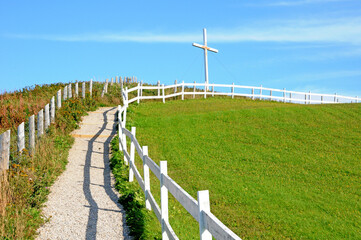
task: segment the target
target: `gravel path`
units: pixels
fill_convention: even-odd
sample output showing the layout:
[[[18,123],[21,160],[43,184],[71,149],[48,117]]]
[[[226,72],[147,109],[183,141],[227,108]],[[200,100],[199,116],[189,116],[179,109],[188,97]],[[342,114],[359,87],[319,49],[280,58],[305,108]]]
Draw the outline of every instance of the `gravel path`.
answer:
[[[125,213],[118,201],[118,194],[114,188],[114,181],[109,166],[109,144],[111,140],[116,133],[115,116],[117,108],[101,108],[94,112],[90,112],[89,115],[84,117],[80,128],[71,133],[75,138],[75,142],[69,153],[67,169],[58,179],[52,187],[46,206],[43,210],[44,215],[51,218],[46,224],[39,229],[39,235],[37,239],[131,239],[128,235],[128,229],[125,224]]]

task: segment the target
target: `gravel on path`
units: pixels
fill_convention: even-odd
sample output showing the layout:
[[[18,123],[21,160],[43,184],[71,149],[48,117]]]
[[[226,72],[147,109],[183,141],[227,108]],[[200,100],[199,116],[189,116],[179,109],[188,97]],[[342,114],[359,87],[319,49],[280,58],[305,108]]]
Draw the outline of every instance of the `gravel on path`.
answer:
[[[50,220],[40,228],[37,239],[41,240],[46,239],[131,239],[129,236],[129,230],[126,226],[125,221],[125,213],[122,207],[118,202],[118,194],[114,187],[114,180],[109,165],[109,158],[110,142],[116,133],[116,114],[117,108],[101,108],[94,112],[89,112],[89,115],[84,117],[82,122],[80,128],[72,132],[75,142],[69,153],[68,162],[66,169],[53,185],[45,207],[42,213]]]

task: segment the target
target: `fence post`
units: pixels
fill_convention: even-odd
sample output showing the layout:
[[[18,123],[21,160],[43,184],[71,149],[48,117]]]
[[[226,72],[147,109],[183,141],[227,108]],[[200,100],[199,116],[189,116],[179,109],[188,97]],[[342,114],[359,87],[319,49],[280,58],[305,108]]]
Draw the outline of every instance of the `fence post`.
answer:
[[[102,96],[103,98],[106,91],[106,83],[104,83],[103,89],[101,94],[101,98]]]
[[[87,83],[83,82],[82,83],[82,98],[85,99],[85,94],[86,96],[85,92],[86,94],[86,88],[85,84]]]
[[[61,91],[60,89],[57,93],[57,108],[60,109],[61,107]]]
[[[47,130],[50,124],[49,109],[49,104],[46,104],[44,109],[45,113],[44,112],[45,116],[44,115],[45,122],[45,130]]]
[[[168,207],[168,189],[165,187],[164,182],[164,176],[167,176],[167,161],[160,161],[160,175],[161,173],[160,179],[161,199],[161,223],[162,235],[162,239],[167,240],[169,239],[165,229],[165,223],[168,222],[169,222]]]
[[[113,85],[114,78],[112,76],[111,81],[111,85]]]
[[[176,87],[177,83],[177,80],[175,80],[174,85],[175,83],[174,92],[175,93],[177,93],[177,85]]]
[[[50,105],[51,109],[51,112],[50,117],[51,123],[54,123],[55,121],[55,98],[54,95],[51,99],[51,107]]]
[[[323,104],[323,96],[321,96],[321,104]]]
[[[204,87],[204,98],[206,98],[207,90],[207,84],[205,82]]]
[[[358,103],[358,96],[356,96],[356,103]]]
[[[252,88],[252,100],[254,100],[254,88]]]
[[[158,91],[158,96],[160,96],[160,83],[159,79],[157,83],[158,89],[157,87]]]
[[[125,107],[128,107],[128,87],[125,88],[126,96],[126,103],[123,103],[127,106]],[[124,117],[123,120],[124,121],[125,121]]]
[[[272,101],[272,90],[270,90],[270,101]]]
[[[125,87],[126,97],[126,107],[128,107],[128,87]]]
[[[184,100],[184,81],[182,81],[182,100]]]
[[[232,95],[232,100],[234,97],[234,83],[232,83],[232,89],[231,87]]]
[[[214,97],[214,86],[212,86],[212,97]]]
[[[127,99],[124,104],[125,108],[123,112],[123,117],[122,126],[120,127],[125,128],[126,124],[126,119],[127,103]],[[124,153],[124,148],[126,151],[127,149],[126,137],[125,132],[124,133],[122,128],[122,130],[122,138],[123,148],[124,146],[123,153]],[[128,162],[128,160],[125,155],[125,153],[124,155],[124,162]]]
[[[148,155],[148,148],[147,146],[143,146],[142,148],[143,154],[143,166],[144,178],[145,190],[145,194],[146,208],[149,210],[151,210],[151,207],[149,199],[150,187],[150,182],[149,167],[146,163],[145,159]]]
[[[284,91],[286,91],[284,87],[283,89],[283,99],[284,97],[283,101],[285,104],[286,100],[286,92]]]
[[[137,96],[137,102],[139,105],[140,99],[140,94],[141,88],[140,83],[138,83],[138,87]]]
[[[108,93],[109,79],[106,79],[106,93]]]
[[[29,151],[30,155],[34,155],[33,154],[35,150],[35,116],[33,115],[29,117]]]
[[[119,81],[121,90],[123,91],[123,82],[120,76],[119,77]]]
[[[165,103],[165,91],[164,84],[162,84],[162,91],[163,99],[163,103]]]
[[[311,91],[309,91],[309,104],[311,104]]]
[[[335,93],[334,99],[334,103],[336,103],[337,95],[337,93]]]
[[[0,169],[6,170],[9,169],[10,148],[10,130],[8,130],[1,135],[0,136],[0,160],[1,166],[0,164]]]
[[[262,85],[260,85],[260,100],[263,98],[261,97],[262,95]]]
[[[64,88],[63,95],[63,100],[65,101],[67,98],[67,84]]]
[[[75,85],[75,97],[78,97],[78,91],[79,93],[78,88],[78,82],[76,82]]]
[[[196,87],[195,83],[196,85],[196,81],[194,81],[193,95],[193,100],[195,97]]]
[[[305,95],[305,104],[307,104],[307,92]]]
[[[116,76],[115,79],[115,83],[118,84],[119,83],[118,78],[118,76]]]
[[[92,96],[92,85],[93,81],[91,78],[89,88],[90,95],[90,99]]]
[[[24,122],[23,122],[18,126],[17,131],[17,144],[18,152],[21,153],[25,147],[25,139],[24,126]]]
[[[43,113],[43,109],[42,109],[38,112],[37,117],[37,128],[38,132],[37,133],[38,137],[42,137],[40,136],[43,135],[44,131],[43,122],[44,124]]]
[[[203,214],[203,212],[210,212],[209,192],[208,190],[203,190],[205,191],[198,191],[197,194],[198,199],[199,215],[199,221],[200,239],[203,240],[212,240],[212,236],[209,231],[205,228],[205,220]]]
[[[123,153],[124,155],[126,146],[124,144],[123,139],[122,141],[123,137],[123,133],[124,135],[122,125],[121,114],[120,110],[121,108],[119,104],[118,107],[118,133],[119,151],[120,149]],[[124,158],[124,161],[126,165],[129,165],[128,160],[127,158]]]
[[[68,97],[69,99],[72,98],[72,85],[70,82],[68,89]]]
[[[134,180],[134,173],[132,167],[135,163],[134,164],[135,151],[135,147],[133,138],[135,138],[136,132],[136,127],[132,127],[131,130],[132,135],[131,139],[130,150],[130,160],[129,177],[129,182],[133,182]]]
[[[142,85],[143,87],[143,80],[141,80],[140,83],[141,88],[140,93],[141,98],[143,96],[143,92],[142,89],[143,91]]]

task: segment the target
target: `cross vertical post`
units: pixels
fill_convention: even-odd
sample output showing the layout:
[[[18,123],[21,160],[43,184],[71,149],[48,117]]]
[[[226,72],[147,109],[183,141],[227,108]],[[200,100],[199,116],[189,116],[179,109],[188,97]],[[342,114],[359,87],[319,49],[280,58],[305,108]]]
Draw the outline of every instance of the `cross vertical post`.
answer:
[[[207,32],[205,28],[203,30],[203,45],[202,45],[195,43],[192,44],[193,46],[204,49],[204,54],[205,72],[205,90],[209,90],[208,83],[209,85],[208,76],[208,61],[207,54],[208,50],[213,52],[218,53],[218,50],[213,48],[208,47],[207,44]]]

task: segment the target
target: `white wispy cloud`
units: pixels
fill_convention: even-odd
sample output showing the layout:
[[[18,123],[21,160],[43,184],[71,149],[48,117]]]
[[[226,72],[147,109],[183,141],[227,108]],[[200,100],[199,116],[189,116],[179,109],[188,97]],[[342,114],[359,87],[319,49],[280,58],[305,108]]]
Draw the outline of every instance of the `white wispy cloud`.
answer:
[[[309,4],[318,4],[334,2],[345,2],[348,0],[302,0],[296,1],[297,0],[293,1],[281,1],[273,2],[265,4],[265,5],[270,6],[297,6]]]
[[[75,42],[188,42],[200,37],[195,35],[185,34],[160,34],[148,33],[137,33],[133,34],[125,33],[94,33],[72,34],[6,34],[7,37],[23,39],[33,39],[54,41]]]
[[[342,43],[361,44],[361,18],[340,18],[342,19],[320,20],[301,20],[273,21],[266,24],[253,24],[252,26],[229,29],[210,29],[208,32],[209,42],[217,42],[221,43],[250,41],[269,42],[331,42]],[[34,39],[54,41],[81,42],[91,41],[92,42],[127,42],[160,43],[164,42],[173,43],[187,43],[197,41],[201,41],[201,35],[199,32],[183,33],[154,33],[150,32],[124,33],[94,33],[72,34],[7,34],[5,37],[25,39]]]

